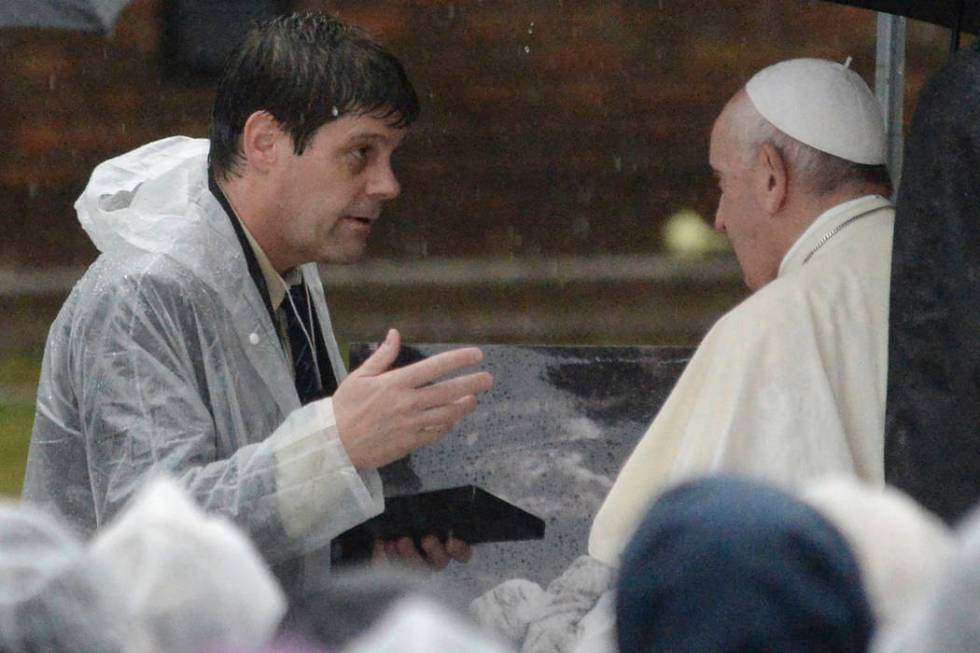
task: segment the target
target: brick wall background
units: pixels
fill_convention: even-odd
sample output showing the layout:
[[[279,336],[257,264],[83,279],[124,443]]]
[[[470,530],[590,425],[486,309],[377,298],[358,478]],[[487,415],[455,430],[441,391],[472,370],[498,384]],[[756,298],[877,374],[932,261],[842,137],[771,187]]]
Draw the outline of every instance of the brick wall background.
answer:
[[[856,69],[873,82],[875,21],[873,13],[814,0],[707,0],[473,0],[467,1],[295,0],[299,9],[329,9],[373,32],[403,60],[423,100],[423,115],[397,159],[404,192],[376,230],[372,256],[387,258],[430,256],[492,256],[653,252],[660,248],[660,227],[667,216],[686,206],[710,216],[716,197],[706,163],[708,129],[724,101],[760,66],[791,56],[854,57]],[[161,66],[163,0],[136,0],[124,11],[111,35],[40,30],[0,30],[0,269],[88,263],[96,254],[74,219],[71,205],[95,163],[147,141],[177,133],[204,136],[211,102],[212,83],[169,77]],[[946,31],[910,23],[907,118],[920,83],[945,58]]]

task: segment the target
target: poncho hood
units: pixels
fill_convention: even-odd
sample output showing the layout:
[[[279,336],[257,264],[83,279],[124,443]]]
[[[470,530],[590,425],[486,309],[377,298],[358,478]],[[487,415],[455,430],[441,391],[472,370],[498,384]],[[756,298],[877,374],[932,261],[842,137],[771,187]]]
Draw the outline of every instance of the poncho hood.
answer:
[[[133,248],[149,252],[163,252],[171,249],[187,219],[194,219],[199,213],[190,209],[207,187],[207,158],[210,144],[205,140],[177,136],[156,141],[104,162],[95,168],[85,189],[75,204],[79,221],[97,248],[104,253]]]

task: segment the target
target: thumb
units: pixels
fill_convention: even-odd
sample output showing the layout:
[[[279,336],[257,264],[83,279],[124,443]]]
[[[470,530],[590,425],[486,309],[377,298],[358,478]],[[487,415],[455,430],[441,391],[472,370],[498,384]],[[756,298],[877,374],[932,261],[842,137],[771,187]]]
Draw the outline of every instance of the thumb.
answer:
[[[366,376],[374,376],[382,374],[391,366],[397,357],[400,349],[400,333],[395,329],[389,329],[384,340],[379,347],[358,369],[355,373]]]

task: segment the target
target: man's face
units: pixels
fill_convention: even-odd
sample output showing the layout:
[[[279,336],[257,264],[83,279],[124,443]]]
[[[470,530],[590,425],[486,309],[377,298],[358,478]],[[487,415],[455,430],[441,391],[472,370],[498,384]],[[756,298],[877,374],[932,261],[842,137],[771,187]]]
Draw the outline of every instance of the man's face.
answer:
[[[383,203],[399,195],[400,186],[391,167],[391,157],[407,130],[393,128],[384,120],[369,115],[355,116],[351,115],[324,124],[312,137],[302,155],[297,156],[290,150],[280,170],[278,199],[282,238],[294,262],[351,263],[363,257],[372,225],[379,218]]]
[[[718,181],[721,193],[714,222],[715,229],[727,236],[732,244],[747,286],[752,290],[756,290],[775,278],[779,260],[774,261],[771,252],[773,246],[771,234],[766,223],[766,213],[759,199],[756,186],[760,172],[758,157],[746,159],[738,143],[731,133],[728,112],[724,110],[716,122],[711,135],[709,162]]]

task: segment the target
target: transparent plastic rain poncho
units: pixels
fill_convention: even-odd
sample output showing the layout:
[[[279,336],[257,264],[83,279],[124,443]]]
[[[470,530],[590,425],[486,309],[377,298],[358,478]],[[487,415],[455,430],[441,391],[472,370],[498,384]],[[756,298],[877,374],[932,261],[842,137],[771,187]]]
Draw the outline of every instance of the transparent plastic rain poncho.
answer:
[[[128,616],[146,635],[146,650],[156,653],[179,653],[210,650],[216,646],[256,647],[267,643],[274,634],[286,607],[283,593],[256,550],[244,535],[224,518],[205,515],[170,478],[153,478],[112,523],[97,533],[91,544],[92,555],[112,576],[117,585]]]
[[[89,556],[76,536],[43,512],[26,506],[7,503],[0,505],[0,651],[7,653],[26,653],[40,651],[51,653],[110,653],[141,650],[132,641],[130,627],[116,589],[105,569]]]
[[[325,546],[331,538],[384,509],[378,472],[354,470],[338,438],[330,398],[300,406],[288,364],[263,301],[250,276],[231,222],[207,187],[207,141],[175,137],[155,142],[99,165],[76,206],[81,223],[102,254],[75,287],[51,329],[43,361],[34,428],[25,480],[25,497],[59,511],[86,535],[116,512],[153,471],[173,474],[205,510],[226,515],[244,529],[271,563],[286,560]],[[339,380],[346,374],[332,331],[316,264],[307,264],[301,269],[325,335],[333,369]]]

